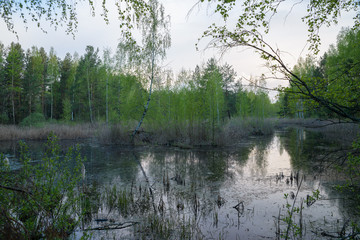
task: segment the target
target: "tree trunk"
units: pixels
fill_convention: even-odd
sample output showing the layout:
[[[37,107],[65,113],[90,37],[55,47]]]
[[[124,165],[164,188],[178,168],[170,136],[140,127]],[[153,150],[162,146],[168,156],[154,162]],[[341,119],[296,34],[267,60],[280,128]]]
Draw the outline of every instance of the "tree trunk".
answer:
[[[89,73],[87,68],[87,80],[88,96],[89,110],[90,118],[90,122],[93,123],[92,113],[91,98],[90,86],[89,79]]]
[[[32,111],[31,106],[32,108],[32,98],[30,93],[29,102],[29,115],[30,115]]]
[[[155,58],[155,47],[154,45],[152,50],[151,69],[151,79],[150,85],[149,94],[146,106],[145,106],[143,114],[139,122],[137,127],[135,129],[132,135],[132,143],[134,140],[134,138],[136,134],[140,128],[148,110],[149,104],[151,99],[153,80],[154,82],[154,76]],[[155,32],[153,32],[152,34],[153,44],[155,41]]]
[[[12,112],[13,122],[14,126],[16,124],[15,115],[15,108],[14,93],[14,78],[12,74],[12,89],[11,93],[12,103]]]
[[[50,87],[51,85],[51,118],[50,116],[51,120],[53,117],[53,88],[51,83]]]
[[[45,112],[46,112],[45,107],[45,87],[44,78],[43,76],[42,83],[42,89],[41,98],[41,102],[42,112],[44,116],[46,115]]]
[[[106,123],[107,125],[109,120],[108,107],[108,77],[107,75],[106,84]]]

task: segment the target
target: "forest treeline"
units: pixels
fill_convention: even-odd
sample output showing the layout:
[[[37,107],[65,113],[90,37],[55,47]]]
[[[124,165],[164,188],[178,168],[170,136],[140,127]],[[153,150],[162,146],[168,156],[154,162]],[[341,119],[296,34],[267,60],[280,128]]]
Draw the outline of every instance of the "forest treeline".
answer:
[[[208,128],[215,129],[222,125],[225,119],[253,117],[262,119],[274,116],[297,118],[337,118],[337,114],[325,107],[327,103],[340,108],[357,117],[360,107],[359,101],[360,87],[359,79],[360,67],[360,30],[343,29],[339,34],[337,44],[333,46],[318,60],[310,56],[304,59],[300,59],[292,71],[305,82],[313,95],[321,97],[328,101],[321,104],[301,93],[303,86],[296,86],[296,80],[288,87],[282,88],[276,103],[271,102],[267,92],[258,86],[265,86],[265,81],[258,79],[244,87],[238,79],[232,66],[226,63],[221,65],[213,58],[191,70],[183,70],[175,76],[171,70],[165,70],[157,67],[151,102],[145,121],[160,126],[171,123],[178,124],[186,123],[189,127],[203,125]],[[53,48],[47,53],[44,48],[33,47],[25,50],[16,42],[8,46],[0,45],[0,124],[20,124],[30,117],[39,119],[70,122],[107,122],[114,123],[138,121],[143,113],[149,90],[149,74],[143,69],[148,69],[140,59],[134,60],[129,47],[120,42],[114,55],[107,49],[102,52],[88,45],[83,56],[67,53],[63,59],[58,58]]]
[[[33,47],[25,51],[18,42],[6,47],[0,44],[0,124],[20,124],[28,117],[81,122],[108,122],[115,123],[139,120],[143,112],[148,93],[149,82],[148,75],[143,69],[148,69],[139,62],[131,64],[125,63],[126,54],[123,50],[124,45],[120,44],[115,54],[111,55],[109,49],[104,51],[101,57],[98,49],[88,45],[83,56],[67,53],[63,60],[57,57],[53,48],[47,53],[44,48]],[[260,89],[243,88],[237,79],[234,69],[229,64],[219,65],[213,57],[201,66],[197,66],[193,71],[182,70],[175,78],[173,73],[169,70],[157,70],[151,102],[145,121],[161,124],[186,121],[190,124],[197,122],[207,122],[209,126],[216,127],[225,119],[237,116],[263,118],[275,115],[277,110],[266,92]]]

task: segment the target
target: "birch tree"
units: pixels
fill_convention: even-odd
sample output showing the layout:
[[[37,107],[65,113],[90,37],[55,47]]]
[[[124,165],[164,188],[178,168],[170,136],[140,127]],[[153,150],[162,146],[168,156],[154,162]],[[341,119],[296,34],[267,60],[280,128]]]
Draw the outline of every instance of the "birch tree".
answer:
[[[111,51],[109,48],[105,48],[103,52],[103,63],[105,70],[106,86],[105,93],[106,97],[105,101],[106,109],[106,123],[110,122],[109,121],[109,77],[111,70],[112,61],[111,56]]]
[[[141,118],[139,122],[132,135],[133,139],[142,124],[148,110],[151,98],[153,83],[155,81],[156,73],[155,71],[158,60],[163,60],[166,55],[166,50],[171,46],[171,41],[169,29],[170,25],[170,17],[165,14],[163,5],[156,0],[150,0],[149,5],[150,9],[149,14],[143,16],[139,22],[141,30],[142,30],[143,42],[142,54],[144,63],[147,65],[148,71],[150,73],[149,80],[150,78],[149,93],[148,98]]]

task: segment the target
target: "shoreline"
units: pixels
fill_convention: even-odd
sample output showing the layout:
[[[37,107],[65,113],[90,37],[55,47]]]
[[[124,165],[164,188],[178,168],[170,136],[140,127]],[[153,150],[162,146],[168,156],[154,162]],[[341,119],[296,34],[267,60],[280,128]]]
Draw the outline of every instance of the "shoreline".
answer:
[[[147,124],[142,128],[136,136],[133,143],[131,141],[132,124],[127,123],[123,124],[111,124],[99,123],[93,124],[87,123],[55,124],[51,123],[36,127],[25,127],[14,125],[0,125],[0,141],[15,141],[24,140],[39,141],[46,140],[49,134],[53,133],[57,136],[59,140],[77,140],[96,139],[99,143],[107,145],[122,145],[126,146],[139,145],[156,145],[173,147],[177,147],[183,149],[189,149],[201,147],[225,147],[235,145],[242,140],[250,137],[271,135],[276,129],[280,129],[292,127],[301,127],[311,131],[319,132],[325,135],[326,138],[335,138],[341,141],[350,142],[360,136],[360,125],[352,123],[341,123],[333,124],[329,121],[313,119],[277,119],[273,118],[260,120],[258,119],[242,119],[234,118],[217,128],[215,133],[210,131],[208,127],[203,124],[199,124],[190,126],[183,123],[179,124],[169,124],[163,127],[159,125]]]

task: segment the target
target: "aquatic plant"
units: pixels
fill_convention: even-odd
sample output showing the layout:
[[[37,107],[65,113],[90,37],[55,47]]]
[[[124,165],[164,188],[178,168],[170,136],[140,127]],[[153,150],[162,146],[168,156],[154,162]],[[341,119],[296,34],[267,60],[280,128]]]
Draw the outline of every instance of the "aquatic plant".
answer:
[[[286,213],[281,220],[285,223],[286,229],[285,231],[281,231],[280,226],[280,212],[279,210],[278,222],[275,222],[276,228],[276,234],[278,238],[280,237],[284,239],[302,239],[303,235],[303,209],[304,209],[303,205],[304,201],[309,208],[315,201],[317,201],[320,197],[320,193],[318,189],[314,190],[311,196],[308,194],[306,199],[300,199],[300,205],[296,207],[296,202],[304,177],[302,177],[299,182],[297,190],[295,194],[292,191],[291,194],[284,194],[284,198],[286,199],[286,203],[285,207],[286,209]],[[294,214],[298,214],[298,224],[294,219]],[[293,203],[289,203],[289,196]]]

